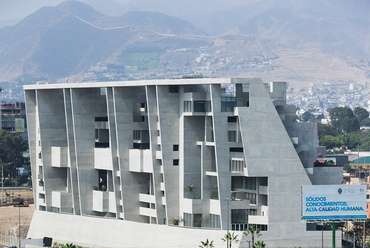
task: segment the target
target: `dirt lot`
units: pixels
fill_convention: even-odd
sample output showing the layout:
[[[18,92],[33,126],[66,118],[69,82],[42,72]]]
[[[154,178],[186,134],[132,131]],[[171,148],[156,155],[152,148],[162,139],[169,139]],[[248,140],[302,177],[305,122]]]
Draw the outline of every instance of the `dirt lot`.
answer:
[[[30,204],[29,207],[21,207],[21,208],[10,206],[6,206],[0,207],[0,233],[4,233],[18,236],[19,213],[19,209],[20,211],[21,234],[22,238],[26,238],[26,237],[28,230],[32,217],[34,210],[34,204]]]

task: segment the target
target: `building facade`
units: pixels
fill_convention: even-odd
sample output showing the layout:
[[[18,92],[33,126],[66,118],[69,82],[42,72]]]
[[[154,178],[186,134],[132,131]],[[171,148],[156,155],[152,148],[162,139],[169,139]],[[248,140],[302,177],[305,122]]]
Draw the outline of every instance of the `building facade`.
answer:
[[[5,102],[1,103],[1,117],[0,115],[1,120],[0,122],[1,126],[0,128],[9,132],[21,134],[24,139],[27,139],[27,133],[26,122],[25,103],[21,102]]]
[[[241,233],[250,225],[255,225],[263,231],[262,238],[269,247],[322,247],[321,234],[301,220],[301,186],[315,184],[341,184],[342,168],[315,168],[313,163],[317,156],[318,141],[316,124],[295,122],[295,109],[286,105],[286,82],[274,82],[269,85],[258,79],[222,79],[188,79],[66,84],[44,84],[24,86],[25,90],[28,130],[36,210],[29,231],[29,238],[51,237],[55,240],[71,242],[100,247],[197,247],[204,239],[214,240],[215,248],[226,245],[221,239],[229,229],[239,235],[238,247],[249,247],[249,238]],[[331,231],[325,235],[324,243],[331,244]]]

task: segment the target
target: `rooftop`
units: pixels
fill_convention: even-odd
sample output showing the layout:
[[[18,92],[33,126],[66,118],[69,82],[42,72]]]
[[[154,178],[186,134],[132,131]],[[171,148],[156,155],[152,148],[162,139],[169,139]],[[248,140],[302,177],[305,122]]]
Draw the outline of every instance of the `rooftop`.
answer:
[[[52,89],[75,88],[90,88],[113,87],[128,87],[133,86],[166,85],[172,85],[209,84],[238,84],[254,82],[262,82],[261,78],[189,78],[183,79],[172,79],[150,80],[126,81],[119,81],[97,82],[71,83],[51,83],[31,85],[24,85],[24,90],[43,89]]]

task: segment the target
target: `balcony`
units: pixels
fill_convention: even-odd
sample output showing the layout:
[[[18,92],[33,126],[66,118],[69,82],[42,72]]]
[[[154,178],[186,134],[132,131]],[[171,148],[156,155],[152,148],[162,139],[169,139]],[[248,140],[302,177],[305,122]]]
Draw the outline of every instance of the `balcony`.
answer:
[[[64,168],[69,167],[68,160],[68,151],[67,147],[51,147],[51,165],[54,167],[60,168]]]
[[[43,193],[45,190],[44,191],[44,186],[38,186],[37,189],[38,194],[39,193]]]
[[[154,209],[142,207],[139,207],[139,214],[145,216],[152,217],[156,217],[156,210]]]
[[[65,208],[72,208],[72,195],[70,192],[62,191],[52,191],[52,206],[55,207],[62,209]]]
[[[144,194],[139,194],[139,200],[140,202],[149,203],[155,203],[155,199],[154,195]]]
[[[203,204],[203,200],[201,199],[195,199],[183,198],[180,203],[183,210],[183,212],[192,213],[200,213],[202,212]]]
[[[249,215],[248,218],[248,222],[249,224],[264,225],[268,225],[268,216],[261,216]]]
[[[108,200],[109,196],[109,192],[105,191],[101,191],[93,190],[93,210],[99,212],[108,212],[109,206]]]
[[[160,184],[160,189],[161,191],[165,191],[165,185],[162,181]]]
[[[39,205],[45,206],[45,199],[38,199]]]
[[[153,171],[152,155],[150,150],[148,149],[143,150],[137,149],[130,149],[129,152],[129,170],[132,172],[141,172],[152,173]]]
[[[109,148],[95,148],[94,151],[94,167],[95,169],[104,170],[111,170],[113,169],[113,165],[111,149]]]
[[[210,200],[210,214],[219,215],[221,215],[220,202],[219,200],[211,199]]]
[[[245,209],[250,208],[250,201],[248,200],[244,200],[245,199],[241,200],[234,200],[230,201],[230,208],[233,209]]]
[[[112,213],[116,213],[117,209],[116,211],[116,201],[115,192],[108,192],[109,202],[109,212]]]

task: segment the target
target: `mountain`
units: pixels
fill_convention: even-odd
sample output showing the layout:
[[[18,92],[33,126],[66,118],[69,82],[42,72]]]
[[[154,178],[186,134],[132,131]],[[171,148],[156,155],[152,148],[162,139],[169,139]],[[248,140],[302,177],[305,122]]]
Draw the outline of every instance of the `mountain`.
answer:
[[[70,81],[97,81],[149,79],[195,75],[202,75],[210,77],[260,77],[266,82],[277,80],[287,81],[298,90],[312,83],[323,82],[327,85],[345,85],[349,83],[363,83],[370,78],[369,16],[370,2],[366,0],[351,1],[343,0],[235,0],[174,1],[162,0],[122,0],[123,4],[119,5],[112,1],[106,1],[106,12],[116,16],[104,15],[90,6],[95,6],[101,10],[104,6],[97,0],[83,0],[91,5],[75,1],[66,1],[54,7],[44,7],[30,15],[16,25],[0,29],[0,82],[14,84],[34,83],[40,81],[60,81],[68,77]]]
[[[317,51],[345,58],[352,57],[363,59],[369,58],[370,52],[370,48],[367,44],[370,37],[368,30],[370,18],[360,13],[359,6],[355,8],[352,4],[346,8],[348,10],[345,14],[340,7],[335,13],[331,10],[333,6],[329,5],[329,1],[324,1],[322,9],[309,8],[310,6],[299,5],[294,8],[290,7],[291,1],[284,0],[279,2],[279,6],[272,6],[267,10],[230,29],[226,34],[240,34],[255,35],[285,47],[298,51],[306,51],[313,52]],[[358,15],[354,17],[354,10],[358,10]],[[321,14],[324,10],[326,15]],[[344,14],[340,15],[341,11]]]
[[[12,80],[18,76],[29,74],[40,75],[48,80],[55,80],[87,70],[90,66],[107,58],[123,45],[140,32],[146,31],[159,33],[164,32],[168,34],[203,34],[203,32],[197,29],[192,25],[182,20],[159,13],[128,13],[120,17],[112,17],[101,14],[86,4],[75,1],[66,1],[55,7],[44,7],[27,17],[18,24],[12,27],[7,27],[0,30],[0,54],[0,81]]]

